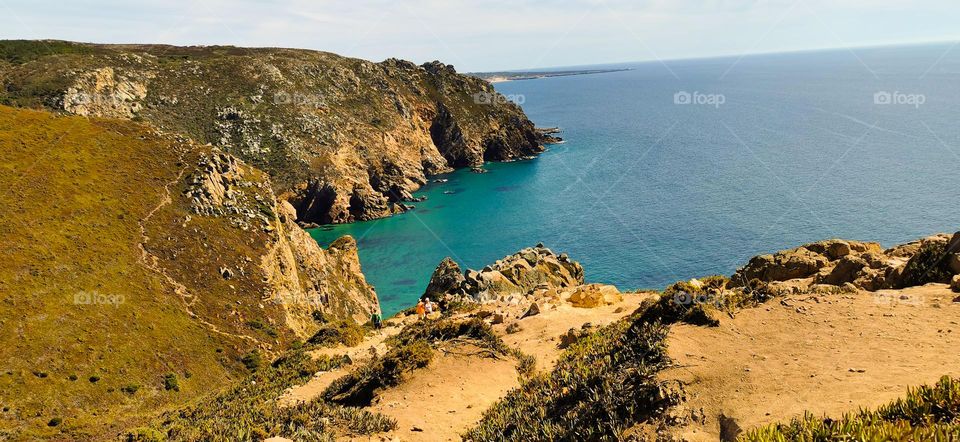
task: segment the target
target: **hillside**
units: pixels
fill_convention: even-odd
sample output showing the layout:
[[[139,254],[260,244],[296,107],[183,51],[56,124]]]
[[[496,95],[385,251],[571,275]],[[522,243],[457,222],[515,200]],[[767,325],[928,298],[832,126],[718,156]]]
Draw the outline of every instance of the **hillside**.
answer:
[[[278,192],[295,207],[301,222],[338,223],[377,218],[404,211],[413,191],[426,183],[427,175],[445,172],[455,167],[481,166],[484,161],[508,161],[537,155],[551,138],[536,130],[517,105],[501,99],[486,81],[457,74],[453,67],[436,61],[419,66],[395,58],[377,63],[309,50],[223,47],[179,47],[156,45],[95,45],[55,41],[0,41],[0,104],[53,110],[81,115],[133,119],[213,145],[268,173]]]
[[[347,236],[323,251],[294,221],[295,213],[285,202],[277,202],[269,176],[227,154],[174,135],[165,135],[146,125],[121,120],[65,116],[0,106],[0,212],[0,387],[0,439],[32,439],[43,437],[85,440],[117,431],[157,410],[186,402],[272,358],[294,341],[308,339],[318,328],[314,311],[332,318],[366,319],[377,298],[360,271],[355,242]]]
[[[918,440],[911,435],[957,435],[960,401],[956,401],[956,315],[960,299],[948,285],[936,282],[872,291],[855,286],[885,275],[897,281],[922,281],[955,263],[958,235],[938,235],[883,250],[874,243],[828,240],[754,258],[733,276],[755,275],[745,286],[721,275],[678,282],[659,292],[623,292],[612,286],[586,283],[579,263],[538,244],[477,270],[464,270],[449,258],[438,265],[426,294],[439,301],[440,311],[421,321],[409,311],[388,320],[386,328],[351,343],[302,349],[288,359],[320,365],[248,393],[236,392],[156,422],[142,432],[176,440],[204,440],[237,433],[240,440],[328,440],[576,440],[840,440],[851,433],[871,436],[860,440]],[[869,253],[886,259],[830,283],[812,282],[836,273],[837,265]],[[788,276],[801,256],[819,264]],[[276,369],[283,374],[287,358]],[[228,417],[242,411],[240,420]]]

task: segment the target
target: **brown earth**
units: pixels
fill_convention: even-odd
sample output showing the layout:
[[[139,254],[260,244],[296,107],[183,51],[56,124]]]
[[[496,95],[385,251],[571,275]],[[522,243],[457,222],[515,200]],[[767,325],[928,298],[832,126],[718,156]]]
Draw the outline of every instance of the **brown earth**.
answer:
[[[933,383],[942,375],[960,376],[960,303],[951,302],[956,295],[940,283],[897,291],[889,290],[833,295],[793,295],[775,299],[758,307],[741,311],[735,318],[723,318],[719,327],[673,325],[668,341],[670,355],[676,366],[663,372],[662,378],[679,380],[686,385],[688,401],[675,415],[689,415],[691,411],[702,412],[706,422],[690,424],[677,432],[684,438],[693,441],[719,440],[720,428],[718,418],[721,414],[734,419],[744,430],[771,423],[786,421],[807,411],[834,416],[864,408],[874,408],[902,396],[909,387]]]

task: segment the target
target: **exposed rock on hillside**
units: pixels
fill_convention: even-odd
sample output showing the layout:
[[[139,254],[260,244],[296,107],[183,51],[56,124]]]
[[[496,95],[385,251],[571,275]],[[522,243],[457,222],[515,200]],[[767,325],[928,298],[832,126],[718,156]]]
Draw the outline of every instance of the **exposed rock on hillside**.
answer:
[[[479,271],[467,269],[464,275],[459,275],[459,265],[447,258],[439,265],[431,278],[431,282],[425,295],[432,295],[438,298],[443,295],[465,295],[476,301],[483,301],[501,299],[512,295],[523,296],[537,289],[572,287],[583,284],[583,269],[580,264],[569,259],[566,254],[558,255],[541,245],[520,251],[495,262]]]
[[[754,279],[766,282],[781,282],[791,280],[804,280],[806,284],[824,284],[841,286],[849,283],[858,288],[871,291],[890,288],[900,288],[925,284],[930,282],[949,283],[952,276],[960,272],[960,233],[953,235],[939,234],[883,250],[878,243],[851,241],[837,239],[817,242],[770,255],[762,255],[754,257],[731,277],[731,286],[743,286]]]
[[[0,42],[8,59],[0,65],[0,102],[29,107],[42,106],[81,115],[133,118],[154,123],[165,130],[178,132],[202,143],[210,143],[269,173],[278,192],[293,204],[302,222],[338,223],[379,218],[406,210],[402,203],[427,180],[427,175],[449,171],[454,167],[479,166],[485,161],[505,161],[531,157],[543,151],[543,142],[555,141],[548,132],[537,131],[518,106],[496,97],[493,87],[483,80],[457,74],[452,67],[436,61],[420,66],[394,58],[378,63],[307,50],[221,47],[178,47],[151,45],[92,45],[61,42],[53,46],[40,42],[6,42]],[[39,56],[18,57],[18,51],[28,51],[31,45],[40,46]]]

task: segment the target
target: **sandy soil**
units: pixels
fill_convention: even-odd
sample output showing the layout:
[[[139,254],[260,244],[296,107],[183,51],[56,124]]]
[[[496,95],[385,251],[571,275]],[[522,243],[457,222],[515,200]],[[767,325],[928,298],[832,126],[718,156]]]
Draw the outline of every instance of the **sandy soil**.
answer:
[[[902,396],[908,387],[935,382],[942,375],[960,375],[960,303],[951,302],[956,295],[943,285],[933,284],[899,291],[837,295],[796,295],[741,312],[733,319],[725,318],[717,328],[675,325],[668,338],[669,352],[677,365],[661,374],[666,379],[678,379],[687,384],[688,410],[702,410],[706,417],[705,425],[693,424],[678,432],[688,440],[719,440],[718,415],[732,417],[744,429],[801,416],[804,411],[835,416],[863,407],[873,408]]]
[[[402,385],[381,391],[370,409],[397,419],[399,427],[393,432],[355,440],[447,441],[460,439],[459,435],[479,421],[483,412],[519,384],[516,360],[510,356],[497,359],[472,355],[476,349],[463,345],[456,347],[442,347],[428,367],[410,373]],[[580,328],[588,322],[595,326],[606,325],[633,312],[648,295],[624,294],[624,302],[592,309],[576,308],[566,304],[553,308],[546,308],[538,315],[518,320],[514,318],[525,308],[519,307],[505,323],[494,326],[494,331],[501,335],[507,344],[537,357],[539,370],[551,369],[561,351],[558,347],[560,336],[572,328]],[[305,384],[286,391],[278,400],[278,406],[286,406],[301,401],[308,401],[320,395],[329,384],[369,357],[375,351],[380,354],[386,351],[385,339],[399,332],[400,327],[387,327],[380,334],[369,336],[358,346],[316,350],[314,356],[346,354],[354,361],[354,365],[333,371],[320,373]],[[505,328],[514,321],[520,325],[520,331],[510,334],[506,333]]]
[[[479,421],[483,412],[512,389],[519,385],[516,361],[512,358],[495,359],[475,356],[445,355],[440,353],[426,369],[414,371],[402,385],[383,391],[371,409],[398,420],[398,428],[394,432],[378,436],[406,441],[460,441],[459,434]],[[470,353],[471,349],[467,347],[458,347],[456,353]]]
[[[607,325],[635,311],[644,300],[652,296],[648,294],[624,294],[623,302],[612,305],[590,309],[573,307],[567,304],[559,305],[555,309],[547,308],[539,315],[522,319],[518,321],[513,320],[494,326],[494,330],[499,334],[508,345],[536,357],[538,370],[551,370],[562,351],[559,347],[560,337],[573,327],[579,329],[588,322],[595,327]],[[506,333],[506,327],[512,322],[518,322],[521,330],[510,335]]]

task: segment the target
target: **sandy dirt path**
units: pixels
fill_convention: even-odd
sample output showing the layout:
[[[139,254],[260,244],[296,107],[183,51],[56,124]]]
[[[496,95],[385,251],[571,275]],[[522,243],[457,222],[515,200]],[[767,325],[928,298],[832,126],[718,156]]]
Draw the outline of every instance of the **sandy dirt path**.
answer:
[[[678,379],[687,384],[688,410],[703,409],[707,423],[686,427],[679,433],[689,440],[719,440],[719,414],[734,418],[740,427],[747,429],[800,416],[806,411],[834,416],[863,407],[874,408],[902,396],[909,387],[936,382],[941,375],[960,376],[960,303],[951,302],[957,296],[944,285],[932,284],[899,291],[866,292],[840,295],[800,295],[774,300],[756,308],[741,311],[734,319],[724,318],[718,328],[673,325],[668,341],[669,351],[677,366],[662,373],[664,379]]]

